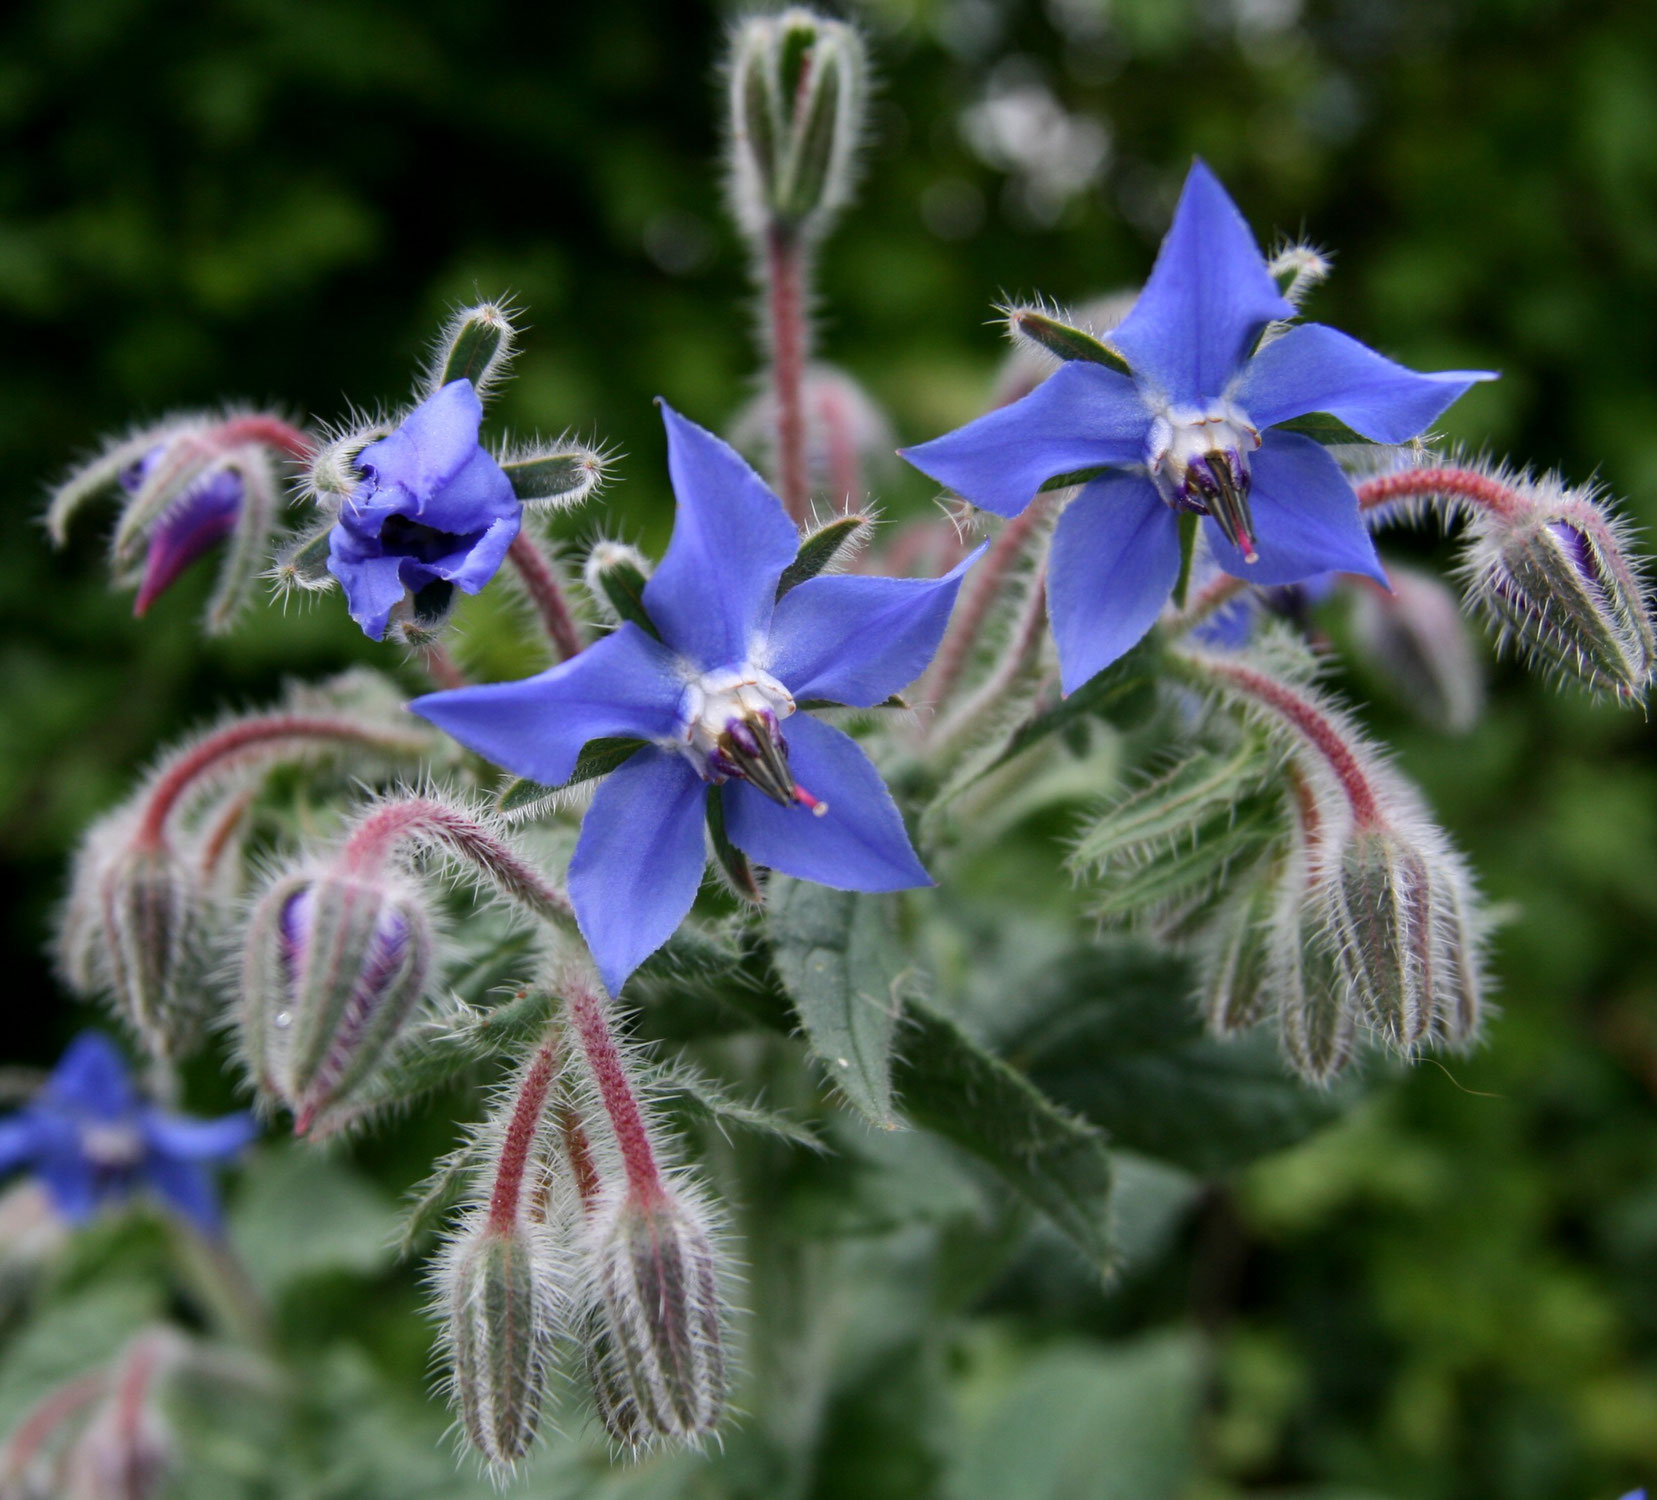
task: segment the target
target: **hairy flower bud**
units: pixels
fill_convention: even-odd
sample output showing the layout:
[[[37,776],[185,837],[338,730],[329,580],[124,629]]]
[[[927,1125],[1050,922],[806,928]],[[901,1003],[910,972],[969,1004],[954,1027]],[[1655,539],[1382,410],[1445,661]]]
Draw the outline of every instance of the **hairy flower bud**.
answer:
[[[593,546],[584,564],[583,579],[588,593],[618,621],[631,621],[654,635],[656,629],[643,605],[643,590],[651,571],[649,560],[635,548],[619,542],[603,540]]]
[[[1390,594],[1365,582],[1355,587],[1351,620],[1356,647],[1363,661],[1387,681],[1402,702],[1426,722],[1449,733],[1463,733],[1475,724],[1482,706],[1484,684],[1480,664],[1455,597],[1436,578],[1409,568],[1389,563]]]
[[[1322,1086],[1330,1083],[1350,1059],[1356,1036],[1356,1018],[1345,977],[1296,883],[1289,882],[1280,900],[1271,981],[1278,998],[1281,1045],[1288,1062],[1307,1082]]]
[[[1272,881],[1250,881],[1223,905],[1199,947],[1198,960],[1202,1006],[1212,1032],[1224,1036],[1251,1026],[1264,1017],[1272,998],[1270,914],[1277,895]]]
[[[634,1447],[652,1437],[691,1440],[713,1431],[723,1410],[726,1392],[716,1255],[699,1206],[670,1188],[647,1200],[634,1192],[600,1209],[596,1240],[595,1303],[590,1317],[588,1355],[598,1405],[612,1438]]]
[[[1641,567],[1633,558],[1625,526],[1591,495],[1547,480],[1520,482],[1502,489],[1503,504],[1471,514],[1472,541],[1461,569],[1469,602],[1482,610],[1497,628],[1500,644],[1514,643],[1535,662],[1596,689],[1630,697],[1642,693],[1651,679],[1657,648]]]
[[[1429,1030],[1433,1015],[1437,952],[1431,875],[1422,854],[1388,828],[1359,829],[1350,839],[1329,888],[1339,960],[1355,998],[1387,1041],[1404,1052],[1411,1050]]]
[[[174,1058],[188,1050],[199,1034],[202,1000],[195,988],[200,895],[188,870],[166,846],[137,842],[120,850],[104,868],[101,877],[99,938],[92,971],[112,995],[124,1015],[157,1055]]]
[[[866,65],[862,40],[854,28],[800,7],[774,15],[751,16],[740,23],[733,39],[730,90],[732,197],[739,223],[754,235],[772,229],[807,235],[820,234],[851,191],[854,153],[863,127]]]
[[[161,1387],[184,1351],[183,1342],[169,1330],[157,1329],[137,1336],[112,1374],[112,1391],[63,1456],[61,1500],[150,1500],[164,1491],[176,1458],[176,1444],[163,1419],[160,1405]]]
[[[350,1117],[346,1106],[372,1077],[422,997],[432,963],[430,922],[417,898],[386,879],[331,872],[316,876],[296,875],[275,882],[262,897],[250,920],[244,957],[243,1041],[257,1082],[294,1110],[296,1132],[327,1131]]]
[[[468,1439],[492,1465],[507,1468],[527,1454],[537,1434],[550,1369],[559,1298],[553,1256],[542,1240],[546,1231],[520,1219],[504,1225],[479,1215],[449,1248],[440,1277],[445,1290],[446,1335],[453,1364],[453,1393]]]

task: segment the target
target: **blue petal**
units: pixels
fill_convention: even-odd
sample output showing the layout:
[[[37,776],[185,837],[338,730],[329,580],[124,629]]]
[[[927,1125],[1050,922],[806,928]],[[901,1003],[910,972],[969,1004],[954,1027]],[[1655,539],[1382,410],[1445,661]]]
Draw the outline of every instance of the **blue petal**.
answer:
[[[156,1108],[142,1110],[141,1123],[144,1136],[154,1152],[179,1160],[218,1160],[231,1158],[256,1137],[259,1128],[250,1114],[236,1113],[210,1120],[200,1120],[168,1114]]]
[[[673,654],[634,623],[628,622],[571,659],[533,677],[518,681],[467,687],[425,695],[409,704],[411,709],[487,759],[520,776],[551,785],[563,784],[573,772],[582,747],[591,739],[615,736],[667,741],[681,737],[679,706],[685,688]]]
[[[45,1186],[58,1213],[69,1222],[77,1224],[88,1220],[104,1200],[125,1196],[126,1184],[121,1179],[102,1176],[75,1149],[53,1153],[35,1164],[35,1175]]]
[[[877,705],[917,678],[931,660],[946,627],[964,573],[985,550],[986,542],[938,580],[918,580],[846,575],[819,576],[794,587],[778,602],[770,634],[768,670],[799,700],[820,699],[862,707]]]
[[[707,786],[679,752],[647,748],[637,754],[603,780],[586,815],[569,870],[569,893],[583,934],[609,993],[616,995],[635,968],[670,937],[693,905],[705,864],[703,829]]]
[[[1055,528],[1049,563],[1049,615],[1060,660],[1062,686],[1067,695],[1119,658],[1146,634],[1167,600],[1179,575],[1180,555],[1177,518],[1147,479],[1139,475],[1106,476],[1087,485],[1062,513]]]
[[[930,477],[983,508],[1010,518],[1022,512],[1047,480],[1084,469],[1143,462],[1151,417],[1135,384],[1120,372],[1078,359],[1062,365],[1030,394],[929,442],[899,451],[901,456]]]
[[[0,1122],[0,1175],[4,1175],[33,1162],[47,1145],[41,1121],[26,1108]]]
[[[1423,431],[1474,383],[1497,378],[1494,373],[1478,371],[1415,372],[1397,364],[1337,330],[1316,323],[1295,327],[1260,351],[1244,368],[1232,398],[1262,428],[1313,412],[1329,412],[1366,438],[1383,443],[1403,443]]]
[[[398,557],[365,555],[344,524],[339,524],[330,532],[330,553],[327,568],[344,588],[349,615],[370,639],[383,639],[391,611],[403,600],[406,591],[400,572],[402,560]]]
[[[382,487],[397,485],[416,496],[428,496],[450,482],[478,450],[478,433],[482,415],[481,403],[469,380],[463,378],[446,385],[413,410],[392,433],[363,449],[356,464]]]
[[[820,818],[803,806],[781,806],[742,780],[727,781],[721,789],[727,833],[731,841],[762,865],[792,876],[844,890],[887,891],[933,884],[916,856],[899,813],[880,775],[855,740],[803,712],[783,721],[790,766],[796,782],[829,808]]]
[[[431,490],[411,491],[417,501],[413,507],[401,507],[402,513],[438,530],[459,534],[470,534],[503,520],[517,520],[523,509],[504,471],[492,456],[474,442],[471,453],[447,482]]]
[[[1294,308],[1280,295],[1244,219],[1212,172],[1198,159],[1189,172],[1171,226],[1146,285],[1127,317],[1107,338],[1126,360],[1136,377],[1174,403],[1193,403],[1220,396],[1268,321],[1294,316]]]
[[[797,552],[800,536],[780,504],[755,471],[730,446],[661,403],[667,431],[670,475],[677,503],[674,530],[665,557],[645,587],[642,602],[665,641],[706,670],[745,663],[769,626],[778,580]]]
[[[1308,437],[1280,431],[1267,431],[1261,449],[1251,457],[1252,481],[1250,503],[1254,518],[1259,561],[1249,565],[1225,539],[1213,521],[1204,521],[1206,538],[1217,563],[1229,574],[1254,584],[1289,584],[1326,571],[1364,574],[1387,586],[1387,580],[1360,512],[1357,498],[1347,477],[1324,448]]]
[[[110,1039],[99,1032],[84,1032],[74,1039],[61,1057],[40,1096],[42,1101],[73,1114],[96,1120],[123,1118],[138,1103],[123,1056]]]
[[[165,1204],[206,1235],[216,1236],[221,1228],[221,1217],[216,1190],[210,1172],[201,1162],[155,1155],[144,1166],[143,1175],[154,1194]]]

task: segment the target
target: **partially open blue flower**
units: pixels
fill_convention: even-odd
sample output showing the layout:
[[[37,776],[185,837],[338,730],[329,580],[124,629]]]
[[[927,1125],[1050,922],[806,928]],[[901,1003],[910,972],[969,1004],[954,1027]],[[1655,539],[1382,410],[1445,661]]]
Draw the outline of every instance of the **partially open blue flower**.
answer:
[[[782,572],[794,561],[800,538],[776,497],[731,447],[663,405],[677,520],[666,556],[642,592],[656,635],[629,621],[575,657],[529,680],[435,692],[411,706],[466,745],[519,775],[553,786],[568,781],[586,742],[620,736],[644,743],[599,786],[570,866],[570,894],[583,933],[611,992],[677,928],[695,898],[704,867],[703,820],[710,790],[719,797],[729,840],[763,866],[837,888],[877,892],[929,884],[888,791],[865,754],[849,736],[797,709],[811,700],[870,708],[918,677],[937,647],[969,559],[936,581],[819,575],[776,597]]]
[[[216,469],[201,479],[168,508],[151,530],[134,605],[134,614],[140,617],[193,560],[216,545],[234,529],[244,499],[244,480],[235,469]],[[165,454],[165,445],[159,444],[119,475],[120,487],[130,495],[136,495]]]
[[[1009,517],[1022,511],[1046,482],[1061,475],[1103,469],[1065,509],[1054,532],[1048,588],[1050,615],[1067,693],[1122,655],[1149,630],[1180,573],[1179,512],[1202,514],[1209,547],[1225,571],[1255,584],[1286,584],[1325,571],[1364,573],[1386,582],[1350,484],[1337,463],[1312,439],[1278,426],[1312,413],[1330,413],[1365,439],[1396,444],[1416,436],[1486,372],[1413,373],[1327,326],[1305,323],[1260,347],[1266,325],[1297,315],[1272,278],[1246,224],[1214,175],[1200,160],[1193,165],[1149,280],[1128,315],[1105,341],[1132,374],[1081,358],[1065,363],[1031,394],[903,455],[925,473],[984,508]]]
[[[382,640],[392,611],[408,597],[436,585],[476,594],[494,577],[519,529],[522,508],[504,471],[477,439],[483,408],[470,381],[462,378],[443,387],[412,411],[390,435],[364,448],[356,461],[364,480],[341,506],[338,522],[331,533],[328,569],[344,586],[350,614],[369,637]]]
[[[47,1083],[25,1107],[0,1122],[0,1173],[25,1168],[44,1184],[56,1209],[71,1223],[84,1222],[105,1204],[120,1203],[145,1190],[206,1233],[217,1233],[220,1223],[218,1203],[208,1164],[232,1158],[257,1133],[251,1117],[241,1112],[206,1122],[170,1114],[144,1102],[135,1090],[120,1053],[106,1037],[89,1031],[76,1039],[65,1052]]]

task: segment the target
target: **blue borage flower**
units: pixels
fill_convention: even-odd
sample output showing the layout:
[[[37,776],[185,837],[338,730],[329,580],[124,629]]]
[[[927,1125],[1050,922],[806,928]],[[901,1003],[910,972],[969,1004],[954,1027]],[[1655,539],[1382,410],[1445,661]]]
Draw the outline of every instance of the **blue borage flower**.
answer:
[[[391,612],[409,596],[434,585],[450,586],[475,595],[495,576],[521,526],[521,505],[505,472],[477,440],[483,407],[471,382],[462,378],[444,386],[413,410],[391,434],[363,449],[355,463],[365,478],[343,504],[331,535],[328,569],[344,588],[351,616],[372,639],[383,639]]]
[[[1209,168],[1195,162],[1149,280],[1126,318],[1105,340],[1131,374],[1080,358],[1064,364],[1029,396],[902,454],[916,467],[983,508],[1008,517],[1022,512],[1046,482],[1061,475],[1103,469],[1064,510],[1052,541],[1048,605],[1067,693],[1118,658],[1150,629],[1180,570],[1179,512],[1202,514],[1209,547],[1224,570],[1253,584],[1287,584],[1324,571],[1356,572],[1386,583],[1349,480],[1320,444],[1278,425],[1314,413],[1329,413],[1366,439],[1393,444],[1413,438],[1487,371],[1411,372],[1329,327],[1306,323],[1261,346],[1267,325],[1297,316],[1270,274],[1247,225]]]
[[[191,562],[225,538],[235,527],[244,499],[244,480],[235,469],[218,469],[209,473],[172,504],[154,526],[149,539],[134,604],[134,614],[142,617],[157,597],[168,588]],[[121,489],[130,496],[138,493],[166,453],[166,445],[158,443],[117,477]]]
[[[71,1223],[83,1223],[105,1204],[120,1203],[145,1189],[201,1230],[212,1235],[221,1227],[218,1203],[208,1164],[227,1160],[243,1148],[257,1132],[253,1120],[242,1112],[206,1122],[170,1114],[140,1100],[119,1052],[105,1036],[88,1031],[72,1042],[41,1091],[22,1109],[0,1122],[0,1173],[24,1167],[44,1184],[56,1209]]]
[[[552,786],[567,782],[587,741],[618,736],[645,743],[598,787],[570,866],[570,895],[583,933],[611,993],[677,928],[694,899],[704,868],[703,818],[710,792],[718,796],[727,837],[762,866],[841,889],[884,891],[930,884],[879,774],[852,738],[798,709],[812,700],[867,708],[880,704],[919,675],[937,648],[962,576],[976,554],[936,581],[820,575],[777,595],[781,575],[796,556],[800,537],[777,499],[733,448],[663,405],[677,520],[666,556],[643,590],[643,606],[657,634],[629,621],[572,659],[528,680],[437,692],[414,701],[413,709],[477,752],[517,774]]]

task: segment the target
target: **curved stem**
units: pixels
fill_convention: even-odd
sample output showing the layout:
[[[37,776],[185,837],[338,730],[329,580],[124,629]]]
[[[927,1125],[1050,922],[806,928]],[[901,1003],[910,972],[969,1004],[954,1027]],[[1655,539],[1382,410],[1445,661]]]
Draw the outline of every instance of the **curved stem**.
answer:
[[[606,1015],[607,1003],[592,985],[577,980],[567,996],[568,1011],[619,1150],[632,1197],[641,1204],[653,1204],[665,1197],[665,1189],[641,1107],[628,1079],[625,1064]]]
[[[510,545],[508,554],[539,614],[543,627],[562,660],[568,660],[583,649],[583,643],[567,604],[554,569],[535,542],[521,529]]]
[[[487,1224],[491,1233],[509,1235],[517,1226],[522,1207],[524,1183],[551,1087],[558,1073],[559,1035],[556,1028],[534,1053],[522,1077],[502,1141],[489,1203]]]
[[[255,413],[231,418],[215,429],[214,437],[226,448],[249,443],[260,444],[295,460],[309,459],[315,451],[315,444],[309,436],[282,419],[271,414]]]
[[[798,524],[805,520],[809,504],[809,493],[803,389],[809,330],[806,315],[806,248],[796,233],[775,224],[768,232],[765,249],[766,315],[772,359],[773,390],[776,409],[776,454],[779,495],[788,514]]]
[[[1527,508],[1528,502],[1519,490],[1475,469],[1440,466],[1406,469],[1360,481],[1355,487],[1361,509],[1372,510],[1396,501],[1441,496],[1449,496],[1472,503],[1504,519],[1512,519]]]

